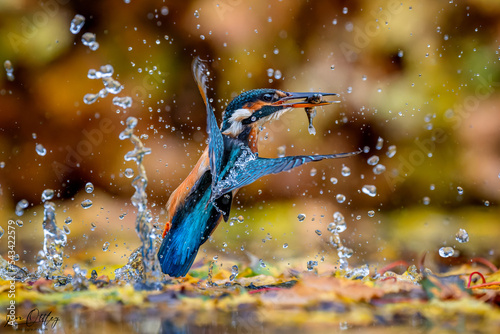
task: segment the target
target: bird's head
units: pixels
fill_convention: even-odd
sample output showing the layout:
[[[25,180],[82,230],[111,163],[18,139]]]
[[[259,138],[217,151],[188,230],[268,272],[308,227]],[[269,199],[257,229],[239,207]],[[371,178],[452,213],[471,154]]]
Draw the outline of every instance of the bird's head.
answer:
[[[255,89],[243,93],[239,95],[230,102],[224,112],[222,126],[221,130],[223,134],[234,137],[238,137],[241,133],[246,132],[250,129],[257,128],[262,125],[271,120],[279,118],[283,113],[294,108],[303,108],[314,107],[333,103],[334,102],[321,100],[323,96],[331,96],[337,94],[329,93],[299,93],[289,92],[273,89]]]

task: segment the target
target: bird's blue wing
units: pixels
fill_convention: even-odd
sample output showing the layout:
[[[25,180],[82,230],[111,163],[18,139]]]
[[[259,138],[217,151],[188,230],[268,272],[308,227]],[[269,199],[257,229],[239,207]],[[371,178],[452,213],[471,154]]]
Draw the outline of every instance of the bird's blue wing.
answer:
[[[212,198],[216,199],[224,194],[252,183],[261,177],[270,174],[275,174],[280,172],[287,171],[306,163],[314,161],[318,161],[326,159],[342,158],[352,156],[360,153],[361,151],[356,152],[344,153],[325,155],[291,156],[279,158],[261,158],[255,157],[244,162],[237,164],[233,170],[222,180],[217,185],[215,189],[216,191],[212,194]]]
[[[207,94],[208,69],[206,63],[198,57],[196,57],[192,64],[192,69],[194,77],[206,106],[207,116],[207,132],[209,136],[209,158],[212,177],[212,185],[216,182],[222,163],[222,157],[224,146],[222,134],[218,126],[214,111],[209,102]]]

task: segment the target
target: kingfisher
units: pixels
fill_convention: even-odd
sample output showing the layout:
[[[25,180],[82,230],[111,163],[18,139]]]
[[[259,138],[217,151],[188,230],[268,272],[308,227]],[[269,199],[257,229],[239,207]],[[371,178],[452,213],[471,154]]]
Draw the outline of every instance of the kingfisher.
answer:
[[[191,267],[201,245],[207,241],[222,219],[228,220],[232,201],[239,188],[249,184],[266,175],[287,171],[306,163],[321,160],[347,157],[360,153],[356,152],[322,155],[287,156],[276,158],[263,158],[258,155],[258,138],[261,127],[269,121],[277,119],[284,113],[295,108],[306,108],[306,112],[316,106],[327,105],[334,102],[321,100],[323,96],[332,96],[337,94],[329,93],[296,93],[273,89],[254,89],[240,94],[228,104],[223,114],[222,124],[219,128],[214,112],[207,97],[208,70],[206,62],[197,57],[193,62],[192,68],[194,76],[206,107],[207,121],[208,144],[195,166],[187,177],[172,193],[167,203],[167,221],[163,234],[163,239],[158,251],[158,257],[163,273],[173,277],[185,276]]]

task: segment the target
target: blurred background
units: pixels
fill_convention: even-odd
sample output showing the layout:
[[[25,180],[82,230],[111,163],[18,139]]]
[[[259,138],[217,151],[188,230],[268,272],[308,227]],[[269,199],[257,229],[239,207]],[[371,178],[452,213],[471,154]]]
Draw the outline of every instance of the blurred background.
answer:
[[[43,241],[41,193],[46,189],[54,189],[58,227],[70,216],[66,264],[78,263],[90,268],[106,265],[124,265],[130,252],[140,244],[135,233],[135,209],[129,202],[134,190],[124,171],[137,166],[122,159],[134,145],[118,138],[128,116],[139,118],[138,133],[153,153],[145,158],[149,201],[157,226],[165,224],[164,208],[170,194],[189,173],[206,145],[205,108],[191,73],[191,62],[196,55],[211,62],[211,93],[218,118],[229,101],[243,91],[258,88],[275,88],[291,91],[338,92],[340,104],[316,109],[316,135],[309,134],[306,114],[301,109],[289,113],[260,132],[260,156],[339,153],[365,149],[365,153],[352,158],[309,164],[290,172],[265,177],[241,190],[233,204],[230,223],[222,223],[200,253],[199,260],[210,260],[217,255],[220,266],[262,260],[270,267],[283,265],[305,270],[307,260],[319,261],[318,270],[331,268],[338,261],[337,251],[328,243],[331,233],[326,229],[336,211],[345,217],[347,228],[340,236],[345,245],[355,250],[349,264],[379,266],[402,259],[416,264],[426,251],[429,266],[441,266],[479,256],[498,262],[500,175],[500,69],[499,64],[500,2],[484,0],[454,1],[275,1],[213,0],[196,1],[126,0],[81,1],[65,0],[0,0],[0,61],[7,67],[0,72],[0,224],[5,231],[9,219],[18,221],[17,248],[21,263],[31,267]],[[99,98],[92,104],[83,103],[85,94],[98,94],[104,87],[102,80],[88,79],[88,71],[109,64],[114,68],[113,78],[124,87],[118,94]],[[85,23],[77,35],[70,32],[70,23],[77,13],[85,17]],[[114,97],[132,97],[132,107],[124,108],[112,103]],[[470,242],[461,244],[454,238],[460,227],[469,233]],[[445,259],[437,254],[442,246],[454,247],[456,255]],[[21,217],[15,214],[16,204],[25,198],[30,204]],[[95,34],[97,44],[83,45],[81,36],[88,32]],[[362,191],[364,184],[377,187],[373,198]],[[6,254],[6,236],[0,239],[0,254]],[[89,198],[94,205],[85,210],[80,203]],[[374,154],[383,166],[374,172]],[[91,194],[83,189],[89,181],[95,188]],[[395,155],[387,154],[389,146],[395,146]]]

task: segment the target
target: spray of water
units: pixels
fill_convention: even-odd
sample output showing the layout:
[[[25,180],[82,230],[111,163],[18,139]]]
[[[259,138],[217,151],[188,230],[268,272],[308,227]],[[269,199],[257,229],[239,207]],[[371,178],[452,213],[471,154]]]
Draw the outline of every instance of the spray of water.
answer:
[[[125,156],[125,161],[135,161],[137,165],[138,171],[137,176],[132,180],[132,185],[136,190],[131,199],[132,204],[137,208],[136,231],[143,245],[133,252],[130,257],[127,265],[115,271],[115,275],[117,279],[133,280],[139,288],[148,288],[155,287],[162,277],[159,264],[156,255],[157,245],[157,241],[159,237],[159,232],[152,224],[153,218],[148,206],[146,189],[148,181],[145,168],[143,164],[143,160],[146,155],[151,153],[151,149],[145,147],[138,136],[133,133],[138,122],[135,117],[129,117],[126,122],[126,129],[120,133],[119,138],[122,140],[129,139],[134,146],[134,150],[128,152]]]

